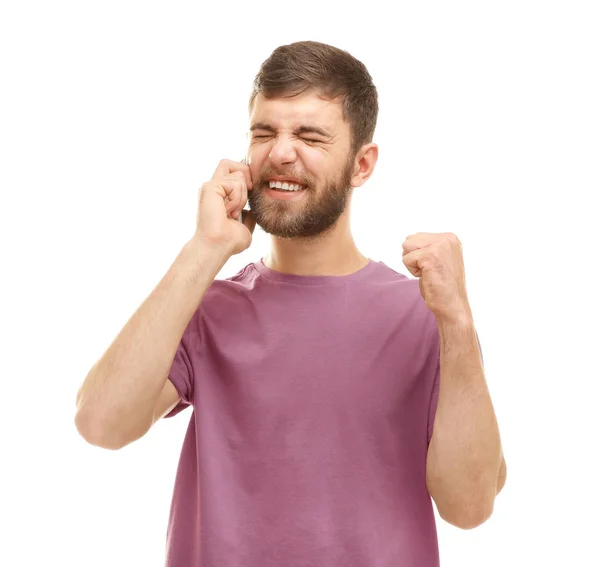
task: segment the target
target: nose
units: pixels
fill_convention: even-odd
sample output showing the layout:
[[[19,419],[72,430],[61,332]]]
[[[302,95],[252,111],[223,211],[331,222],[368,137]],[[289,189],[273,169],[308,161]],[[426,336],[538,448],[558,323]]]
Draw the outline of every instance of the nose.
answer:
[[[291,141],[280,136],[276,138],[269,154],[269,158],[275,166],[280,166],[292,163],[296,160],[296,152]]]

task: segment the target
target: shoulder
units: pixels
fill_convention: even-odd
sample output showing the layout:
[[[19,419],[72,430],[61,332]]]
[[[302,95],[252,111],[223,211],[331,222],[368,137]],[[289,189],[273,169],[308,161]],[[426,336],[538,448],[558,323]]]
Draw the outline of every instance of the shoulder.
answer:
[[[253,267],[253,263],[249,263],[230,276],[218,278],[214,280],[206,292],[200,304],[199,312],[203,312],[223,309],[246,299],[248,294],[252,289],[257,276],[257,272]]]
[[[248,263],[231,276],[227,277],[223,277],[215,279],[207,291],[205,297],[218,297],[223,295],[228,296],[239,294],[245,288],[250,287],[257,276],[253,263]]]
[[[418,279],[404,274],[384,263],[385,262],[377,261],[376,277],[372,278],[373,284],[382,292],[388,292],[392,298],[404,301],[420,303],[423,299],[420,291]],[[425,306],[424,300],[423,305]]]
[[[378,276],[375,280],[378,300],[384,303],[394,317],[402,313],[401,325],[408,325],[415,329],[425,333],[429,336],[435,337],[437,332],[437,326],[434,315],[428,307],[422,295],[419,284],[419,278],[406,275],[382,262],[378,262]]]

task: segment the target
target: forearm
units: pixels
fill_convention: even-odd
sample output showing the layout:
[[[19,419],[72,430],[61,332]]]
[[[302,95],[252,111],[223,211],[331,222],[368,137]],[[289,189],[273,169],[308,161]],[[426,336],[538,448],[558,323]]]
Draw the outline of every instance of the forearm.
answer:
[[[93,440],[117,444],[120,437],[135,438],[141,437],[151,426],[154,406],[164,386],[177,349],[184,332],[205,293],[226,261],[226,255],[218,250],[208,250],[192,240],[185,245],[166,274],[129,320],[100,359],[92,367],[77,394],[76,425],[81,434]]]
[[[454,524],[474,525],[483,522],[491,513],[500,482],[499,474],[503,459],[499,429],[486,382],[474,324],[471,319],[467,318],[462,321],[438,322],[440,341],[440,386],[435,421],[427,459],[427,485],[442,517]]]

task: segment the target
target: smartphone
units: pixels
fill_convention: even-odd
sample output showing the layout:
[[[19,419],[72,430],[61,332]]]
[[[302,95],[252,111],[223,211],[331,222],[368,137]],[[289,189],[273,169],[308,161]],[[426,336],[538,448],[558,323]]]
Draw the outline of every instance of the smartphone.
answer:
[[[240,160],[242,164],[248,165],[246,157],[245,156]],[[243,210],[250,211],[249,206],[247,201],[243,208]],[[243,213],[241,211],[238,219],[239,222],[242,222],[242,217]]]

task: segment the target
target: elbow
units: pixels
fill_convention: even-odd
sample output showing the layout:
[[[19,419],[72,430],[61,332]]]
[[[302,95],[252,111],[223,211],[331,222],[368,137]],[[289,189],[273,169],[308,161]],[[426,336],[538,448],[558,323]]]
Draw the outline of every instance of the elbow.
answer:
[[[496,496],[502,489],[505,484],[507,474],[505,461],[503,456],[498,474],[494,479],[488,481],[478,489],[469,491],[469,497],[459,497],[455,495],[450,502],[446,499],[434,498],[441,518],[452,525],[464,530],[471,530],[485,523],[493,514]]]
[[[118,450],[127,445],[115,435],[108,434],[107,430],[90,417],[80,408],[75,415],[75,426],[80,436],[87,442],[92,445],[109,450]]]
[[[452,515],[454,516],[447,517],[441,516],[445,521],[458,528],[464,530],[471,530],[478,527],[487,521],[491,516],[493,512],[493,505],[480,511]]]
[[[437,508],[441,518],[450,524],[464,530],[471,530],[485,523],[493,515],[495,500],[493,490],[488,489],[485,492],[481,492],[477,495],[473,494],[468,498],[454,498],[452,506],[447,502],[442,506],[436,501]]]
[[[480,526],[489,520],[494,510],[494,502],[483,505],[473,506],[460,510],[455,509],[450,511],[437,510],[439,511],[441,519],[462,530],[471,530]]]

